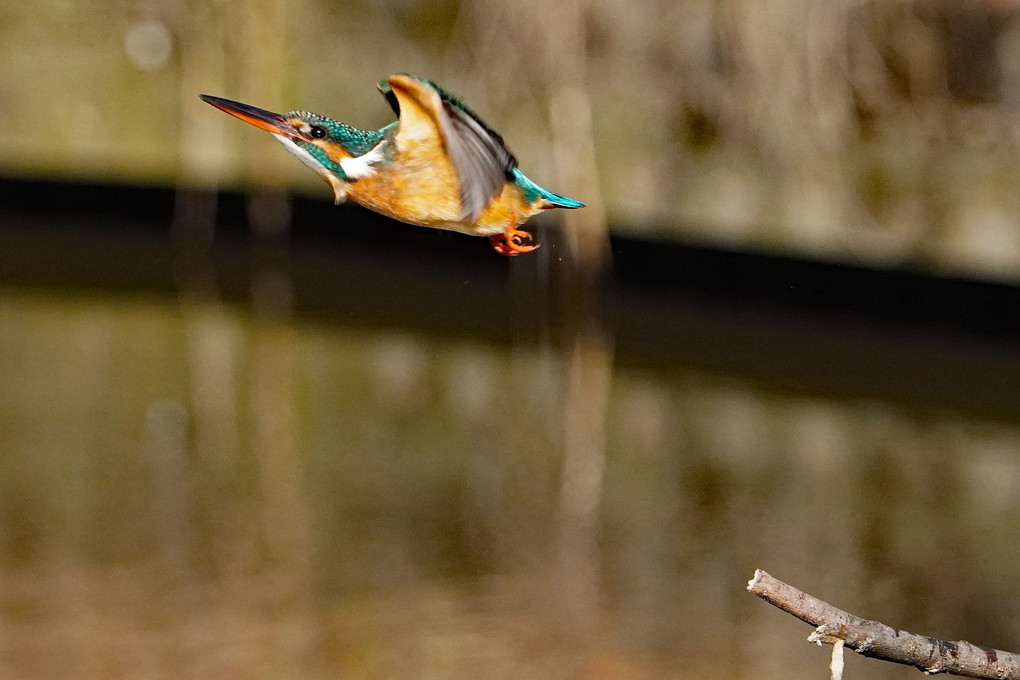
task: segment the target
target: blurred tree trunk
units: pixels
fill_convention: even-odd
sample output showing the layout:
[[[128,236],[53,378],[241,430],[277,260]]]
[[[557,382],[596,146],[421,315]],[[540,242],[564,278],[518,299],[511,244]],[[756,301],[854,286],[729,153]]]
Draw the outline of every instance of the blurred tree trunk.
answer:
[[[563,422],[563,463],[560,494],[559,559],[561,593],[565,596],[566,612],[581,632],[593,638],[597,635],[601,597],[598,517],[601,504],[606,451],[606,427],[613,359],[613,343],[604,319],[602,283],[609,256],[608,234],[595,166],[591,105],[586,85],[586,0],[558,0],[536,3],[532,15],[545,17],[541,23],[552,146],[557,186],[567,187],[588,204],[585,209],[562,211],[570,257],[562,269],[562,314],[571,344]]]

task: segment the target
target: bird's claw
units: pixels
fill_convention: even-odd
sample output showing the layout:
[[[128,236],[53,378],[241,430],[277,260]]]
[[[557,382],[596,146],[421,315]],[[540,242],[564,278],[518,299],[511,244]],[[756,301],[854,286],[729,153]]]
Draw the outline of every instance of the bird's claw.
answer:
[[[490,242],[495,251],[508,257],[513,257],[523,253],[531,252],[537,249],[540,245],[525,245],[522,240],[532,240],[532,235],[528,232],[509,227],[504,233],[491,236]]]

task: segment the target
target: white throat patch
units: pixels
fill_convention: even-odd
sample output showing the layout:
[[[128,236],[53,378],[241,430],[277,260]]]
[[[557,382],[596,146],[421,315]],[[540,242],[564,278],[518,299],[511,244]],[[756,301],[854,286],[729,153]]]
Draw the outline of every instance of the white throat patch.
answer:
[[[375,147],[361,156],[342,159],[339,163],[345,174],[352,180],[354,180],[372,175],[378,170],[373,165],[382,160],[383,156],[382,146],[384,142],[380,141]]]

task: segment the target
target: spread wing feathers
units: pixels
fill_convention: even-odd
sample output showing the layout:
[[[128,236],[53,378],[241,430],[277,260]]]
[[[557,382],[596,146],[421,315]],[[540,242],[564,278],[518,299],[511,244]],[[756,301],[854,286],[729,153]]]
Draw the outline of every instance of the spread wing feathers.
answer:
[[[516,159],[505,146],[501,137],[489,128],[473,113],[457,100],[430,82],[400,73],[379,84],[379,88],[400,118],[394,141],[399,147],[438,138],[452,162],[460,185],[462,218],[468,224],[473,223],[489,203],[499,195],[517,165]]]

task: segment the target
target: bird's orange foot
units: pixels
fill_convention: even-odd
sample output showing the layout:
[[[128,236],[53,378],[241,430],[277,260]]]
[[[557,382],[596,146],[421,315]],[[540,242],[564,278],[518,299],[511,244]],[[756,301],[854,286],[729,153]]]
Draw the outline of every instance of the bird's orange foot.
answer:
[[[506,256],[511,257],[536,250],[540,245],[525,245],[522,241],[531,239],[532,235],[528,232],[514,228],[512,221],[507,227],[504,233],[495,235],[490,237],[490,242],[495,251]]]

